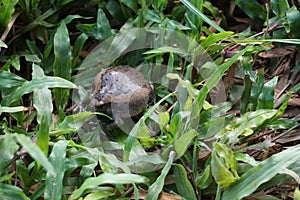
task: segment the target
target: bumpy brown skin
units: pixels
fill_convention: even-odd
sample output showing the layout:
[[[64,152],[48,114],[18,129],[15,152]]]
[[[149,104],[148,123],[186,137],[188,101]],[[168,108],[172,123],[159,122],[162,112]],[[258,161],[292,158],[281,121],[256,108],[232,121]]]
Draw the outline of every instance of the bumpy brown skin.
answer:
[[[117,121],[121,121],[121,119],[115,119],[118,118],[126,118],[138,115],[147,107],[150,98],[153,93],[153,87],[148,83],[143,74],[142,74],[135,69],[127,66],[121,67],[113,67],[105,69],[98,73],[94,80],[95,89],[92,95],[92,103],[98,111],[106,113],[110,115]]]

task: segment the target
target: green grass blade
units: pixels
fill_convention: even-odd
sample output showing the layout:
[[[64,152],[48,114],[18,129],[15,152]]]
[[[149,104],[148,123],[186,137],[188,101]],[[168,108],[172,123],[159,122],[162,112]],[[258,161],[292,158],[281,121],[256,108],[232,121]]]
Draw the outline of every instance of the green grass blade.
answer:
[[[10,107],[3,106],[3,108],[0,104],[0,114],[4,112],[5,113],[14,113],[24,111],[26,110],[26,108],[22,106]]]
[[[51,163],[49,162],[47,158],[43,153],[40,148],[27,137],[24,135],[20,134],[16,134],[13,136],[15,136],[20,144],[26,149],[29,154],[34,160],[42,165],[47,171],[47,173],[55,174],[55,170]]]
[[[29,198],[23,193],[22,189],[15,186],[6,184],[0,183],[0,194],[2,199],[9,200],[30,200],[30,198]]]
[[[1,177],[2,176],[6,174],[4,173],[7,173],[9,169],[7,166],[13,158],[19,147],[15,141],[11,136],[12,135],[7,134],[7,135],[2,136],[0,140],[0,153],[1,157],[0,161],[0,179],[4,177]]]
[[[147,111],[140,119],[135,125],[129,134],[126,140],[125,147],[124,146],[123,161],[125,162],[129,160],[129,155],[131,150],[133,146],[135,141],[136,141],[136,136],[137,138],[139,128],[150,115],[159,105],[173,94],[174,93],[169,93],[171,94],[167,95],[158,102]]]
[[[252,19],[257,23],[259,24],[264,22],[265,19],[266,21],[266,8],[256,0],[250,0],[246,1],[240,0],[236,0],[235,2],[238,7],[242,9],[244,13],[245,13]]]
[[[169,158],[160,175],[154,183],[149,187],[148,194],[145,198],[145,200],[154,200],[158,199],[158,197],[163,188],[165,179],[173,163],[176,153],[172,151],[171,151],[169,155]]]
[[[294,200],[300,200],[300,193],[299,188],[296,188],[294,192]]]
[[[250,76],[248,75],[246,75],[244,79],[244,89],[241,97],[240,110],[241,114],[243,114],[247,112],[248,105],[250,100],[251,94],[251,88],[252,84],[251,83]]]
[[[76,199],[78,199],[87,189],[91,189],[97,187],[98,185],[109,184],[124,184],[141,183],[145,183],[148,181],[147,178],[144,177],[139,175],[131,174],[125,174],[127,173],[120,174],[116,174],[104,173],[94,178],[89,178],[85,180],[81,187],[76,190],[72,195],[70,198],[71,200]]]
[[[260,109],[272,109],[274,104],[274,98],[275,88],[277,84],[278,77],[277,76],[275,77],[266,83],[265,83],[259,96],[258,97],[258,103],[257,108]]]
[[[186,151],[195,137],[199,135],[199,134],[196,130],[192,129],[189,130],[189,131],[178,138],[174,143],[174,148],[177,155],[176,154],[176,158],[180,158]]]
[[[206,49],[211,45],[213,45],[220,41],[226,40],[227,39],[231,37],[229,36],[232,36],[234,32],[228,31],[219,33],[216,34],[212,34],[210,35],[205,39],[201,42],[201,46],[205,49]]]
[[[274,155],[271,157],[265,160],[242,175],[240,179],[228,189],[224,191],[223,196],[222,194],[222,199],[227,200],[227,199],[236,200],[242,199],[244,197],[251,194],[262,184],[266,182],[275,176],[283,170],[292,164],[300,159],[300,144],[290,148],[279,153]]]
[[[77,88],[77,86],[71,82],[59,77],[55,77],[46,76],[42,77],[37,77],[33,79],[30,81],[26,81],[19,87],[13,92],[6,96],[2,101],[2,105],[8,105],[18,100],[25,94],[27,94],[36,90],[39,90],[43,88]],[[33,65],[33,69],[34,67],[36,65]]]
[[[47,173],[46,177],[45,198],[46,199],[61,199],[63,192],[63,181],[65,169],[65,163],[66,151],[68,143],[67,141],[58,141],[54,146],[51,154],[49,160],[55,169],[56,174],[48,173]]]
[[[22,85],[26,80],[10,72],[6,71],[0,71],[0,88],[9,88],[18,87]]]
[[[187,0],[181,0],[182,3],[195,14],[199,17],[204,21],[214,28],[220,32],[224,32],[225,30],[224,31],[221,27],[214,23],[214,22],[201,12],[192,4]]]
[[[271,0],[271,4],[273,13],[279,17],[284,17],[286,13],[289,8],[289,4],[287,0]]]
[[[9,47],[1,40],[0,41],[0,47],[7,48]]]
[[[0,33],[4,33],[2,32],[4,31],[11,20],[12,18],[12,14],[13,14],[15,10],[14,7],[18,0],[12,0],[8,1],[1,1],[0,8]]]
[[[285,43],[289,44],[300,45],[300,39],[251,39],[247,40],[235,40],[236,43],[262,43],[266,42],[271,43]]]
[[[73,115],[69,115],[64,118],[63,122],[62,122],[55,128],[56,129],[51,131],[51,135],[59,135],[63,133],[69,133],[74,132],[80,128],[82,127],[82,126],[88,118],[89,117],[95,113],[89,112],[82,112]]]
[[[44,153],[45,155],[49,155],[48,154],[49,132],[50,126],[52,123],[52,110],[53,112],[52,98],[51,91],[47,88],[43,88],[45,89],[35,90],[33,96],[33,105],[37,111],[37,120],[40,125],[39,128],[38,136],[37,140],[37,144],[41,149]],[[43,70],[38,66],[34,64],[33,63],[33,67],[32,78],[35,79],[39,77],[45,77]]]
[[[194,189],[188,178],[186,170],[182,165],[176,164],[178,165],[175,165],[173,170],[174,174],[174,179],[178,193],[186,199],[193,200],[197,200],[197,198],[195,194]]]
[[[73,57],[72,64],[73,62],[72,67],[74,68],[76,66],[78,58],[79,58],[79,56],[84,44],[88,38],[88,36],[86,34],[82,33],[76,40],[74,44],[74,46],[72,52]]]
[[[237,173],[238,162],[237,161],[234,157],[233,151],[230,149],[226,147],[226,145],[219,143],[214,143],[214,148],[212,152],[211,163],[211,168],[212,174],[214,177],[217,183],[223,188],[227,188],[239,179],[239,177]]]
[[[54,66],[54,75],[60,77],[61,77],[67,80],[71,80],[71,62],[72,58],[71,51],[69,35],[68,30],[65,23],[63,22],[62,22],[54,36],[54,53],[55,57]],[[57,107],[60,109],[64,109],[67,104],[69,96],[69,90],[67,89],[57,88],[53,91],[55,98]]]
[[[224,63],[217,68],[211,75],[208,79],[207,81],[201,89],[197,96],[195,103],[193,106],[192,111],[191,118],[194,119],[198,116],[203,106],[205,100],[210,90],[217,84],[224,74],[237,59],[245,53],[250,50],[252,49],[250,48],[245,48],[236,54]]]

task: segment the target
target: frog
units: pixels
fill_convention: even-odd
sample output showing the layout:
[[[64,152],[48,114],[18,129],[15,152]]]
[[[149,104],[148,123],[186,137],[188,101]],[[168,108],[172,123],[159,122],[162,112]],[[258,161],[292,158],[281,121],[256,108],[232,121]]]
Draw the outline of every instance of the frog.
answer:
[[[117,66],[103,69],[97,74],[94,80],[93,87],[93,91],[90,97],[91,101],[91,105],[95,107],[96,111],[104,113],[112,117],[114,122],[110,124],[108,129],[112,129],[115,127],[123,124],[123,119],[128,118],[134,117],[142,113],[148,106],[153,99],[154,93],[154,88],[152,84],[146,80],[145,76],[135,68],[128,66]]]

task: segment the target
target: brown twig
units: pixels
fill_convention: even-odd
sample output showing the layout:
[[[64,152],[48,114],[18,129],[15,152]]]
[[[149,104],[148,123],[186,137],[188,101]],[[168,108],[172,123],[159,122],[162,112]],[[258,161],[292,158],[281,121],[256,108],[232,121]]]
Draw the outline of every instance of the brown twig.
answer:
[[[13,13],[12,19],[8,25],[7,26],[0,39],[2,41],[4,41],[9,33],[11,29],[12,28],[15,21],[19,15],[20,13],[18,12],[14,14]],[[1,52],[1,48],[0,46],[0,50]]]

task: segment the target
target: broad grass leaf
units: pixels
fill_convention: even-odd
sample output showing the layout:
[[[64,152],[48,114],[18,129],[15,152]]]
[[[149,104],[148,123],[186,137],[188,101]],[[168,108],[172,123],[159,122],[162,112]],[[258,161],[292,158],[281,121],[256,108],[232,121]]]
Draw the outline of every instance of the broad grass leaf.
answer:
[[[40,124],[38,131],[38,136],[36,144],[39,146],[46,156],[47,154],[48,156],[49,140],[50,137],[49,132],[50,126],[48,117],[44,115],[43,114],[39,122]],[[50,91],[49,92],[50,94]]]
[[[207,165],[204,170],[200,175],[196,177],[196,181],[197,187],[201,188],[199,189],[203,189],[207,188],[210,183],[211,171],[211,166],[209,165]]]
[[[153,8],[157,11],[159,12],[163,12],[167,6],[168,4],[168,0],[154,0],[152,3]]]
[[[199,135],[199,134],[196,130],[192,129],[189,130],[189,131],[181,136],[177,139],[175,139],[174,144],[174,149],[176,153],[176,158],[180,158],[186,151],[195,137]]]
[[[40,63],[41,61],[41,60],[37,55],[33,54],[25,54],[24,56],[26,61],[34,63]]]
[[[30,200],[30,198],[26,196],[24,192],[23,192],[21,188],[11,185],[0,183],[0,190],[1,198],[7,200]]]
[[[72,74],[71,63],[72,58],[71,51],[70,42],[68,30],[65,23],[63,22],[62,22],[56,32],[54,36],[54,54],[55,58],[54,65],[54,75],[60,77],[61,77],[67,80],[71,80],[71,72]],[[53,92],[55,98],[56,104],[58,108],[63,110],[67,104],[69,96],[69,89],[55,88]]]
[[[116,192],[115,188],[109,187],[101,187],[97,189],[96,188],[94,192],[89,194],[84,197],[84,200],[91,200],[102,199],[106,198],[110,196],[114,196],[116,193]]]
[[[81,84],[78,85],[84,85],[84,83],[81,83],[80,81],[82,78],[82,82],[87,80],[88,78],[93,77],[91,74],[95,76],[95,70],[99,70],[101,66],[104,67],[104,66],[109,65],[119,57],[126,51],[130,51],[130,49],[131,45],[136,44],[137,40],[141,43],[142,41],[139,41],[144,38],[143,36],[140,37],[139,33],[139,29],[133,29],[132,31],[128,32],[129,31],[122,32],[114,37],[107,38],[106,40],[101,43],[96,47],[93,50],[83,61],[80,67],[80,71],[81,70],[87,69],[87,73],[86,77],[85,74],[80,74],[80,75],[77,79],[76,77],[76,82],[78,82],[78,79]],[[98,66],[100,62],[101,64],[102,65],[98,68],[94,69],[93,67]]]
[[[199,133],[199,138],[204,139],[211,137],[217,134],[233,120],[235,116],[235,114],[230,114],[223,117],[215,118],[216,119],[211,119],[203,123],[200,123],[200,124],[197,129],[197,130]],[[201,121],[201,118],[200,119]]]
[[[47,158],[43,153],[39,147],[29,139],[30,138],[22,134],[15,134],[14,137],[16,137],[18,141],[18,143],[22,145],[33,159],[40,164],[46,169],[47,173],[54,174],[55,174],[55,169],[53,165],[49,162]]]
[[[16,163],[16,170],[18,174],[18,176],[23,183],[24,184],[24,188],[29,188],[31,183],[30,183],[31,181],[30,174],[31,176],[30,172],[27,171],[27,167],[24,163],[23,160],[17,160]]]
[[[224,144],[218,143],[214,143],[214,148],[212,152],[211,159],[211,168],[212,174],[214,177],[217,183],[223,188],[227,188],[239,179],[237,172],[238,167],[238,163],[234,156],[233,151],[225,146]]]
[[[151,172],[161,168],[165,165],[166,161],[166,160],[163,159],[161,155],[157,154],[154,153],[154,154],[142,156],[140,155],[135,159],[133,159],[126,163],[130,169],[136,173],[138,173]],[[139,153],[138,151],[137,155]]]
[[[3,106],[3,108],[0,104],[0,115],[3,113],[14,113],[24,111],[26,110],[26,108],[22,106],[10,107]]]
[[[0,47],[7,48],[9,47],[4,43],[4,42],[0,40]]]
[[[197,7],[196,7],[191,3],[187,0],[181,0],[182,3],[193,13],[202,20],[207,23],[215,29],[219,31],[220,32],[224,32],[224,30],[219,26],[200,11],[199,11]]]
[[[12,16],[15,10],[14,7],[18,1],[19,0],[12,0],[8,1],[1,1],[0,10],[0,33],[4,33],[2,32],[4,31],[11,20],[12,18]]]
[[[163,188],[165,180],[166,177],[169,172],[170,169],[173,163],[174,159],[176,155],[176,153],[172,151],[171,151],[169,155],[169,158],[166,164],[162,170],[160,175],[153,184],[149,187],[148,191],[148,195],[145,198],[145,200],[154,200],[158,199],[158,197]]]
[[[234,114],[225,115],[224,117],[220,117],[223,115],[229,110],[232,106],[230,102],[225,102],[214,106],[208,109],[201,112],[199,122],[199,127],[198,125],[197,130],[199,133],[199,137],[204,139],[212,136],[216,134],[225,127],[234,116]]]
[[[249,17],[254,20],[258,23],[262,23],[265,21],[267,12],[266,11],[265,7],[256,0],[250,0],[246,1],[240,0],[235,0],[235,2]]]
[[[183,134],[187,127],[190,114],[190,112],[186,111],[185,112],[181,111],[181,112],[176,113],[172,118],[170,122],[170,125],[168,130],[171,134],[173,138],[179,137]]]
[[[188,55],[187,54],[187,52],[179,48],[170,47],[168,46],[163,46],[165,47],[161,47],[151,50],[147,51],[142,54],[144,54],[148,55],[149,54],[157,54],[172,53],[182,56]],[[175,78],[176,77],[172,78],[175,79]]]
[[[185,16],[186,20],[192,28],[193,31],[195,32],[199,30],[201,30],[203,21],[206,16],[202,13],[203,9],[203,1],[192,0],[188,2],[195,8],[195,11],[191,9],[187,9],[185,13]],[[200,13],[204,15],[201,17],[198,15],[196,15]],[[187,5],[186,6],[189,8]],[[199,12],[196,12],[197,11]]]
[[[167,73],[167,77],[171,79],[176,79],[178,80],[181,87],[186,88],[190,96],[192,96],[192,98],[195,98],[197,96],[198,92],[198,90],[193,87],[192,83],[188,80],[184,80],[177,74],[173,73],[169,73],[168,75]]]
[[[257,109],[272,109],[274,104],[274,95],[275,89],[278,79],[278,77],[276,76],[266,83],[265,83],[259,96],[258,97],[258,102]]]
[[[296,7],[297,6],[294,6],[292,7],[288,10],[286,14],[288,23],[289,23],[291,30],[291,32],[295,38],[299,38],[300,36],[299,31],[300,27],[299,23],[300,17],[300,13]]]
[[[220,41],[227,39],[231,36],[232,36],[234,32],[228,31],[224,32],[222,32],[214,34],[212,34],[210,35],[201,42],[201,46],[205,49],[206,49],[211,45],[213,45]]]
[[[43,55],[36,45],[35,43],[30,40],[26,40],[26,42],[27,46],[32,54],[37,55],[39,59],[42,59],[43,57]]]
[[[55,174],[49,173],[47,173],[46,178],[45,197],[45,199],[60,199],[62,196],[64,187],[63,186],[63,181],[65,170],[65,164],[66,150],[68,143],[67,141],[62,141],[62,140],[55,143],[52,151],[49,158],[50,163],[52,164],[55,169]]]
[[[235,120],[230,124],[224,128],[218,137],[225,143],[229,144],[233,144],[239,141],[239,137],[242,136],[249,136],[254,133],[254,130],[260,127],[268,120],[275,116],[277,112],[277,110],[269,109],[260,109],[260,110],[248,112],[243,115],[242,117],[238,118]]]
[[[9,70],[10,66],[14,67],[16,70],[20,71],[20,56],[15,54],[11,55],[10,57],[1,69],[7,71]]]
[[[58,77],[55,77],[46,76],[42,77],[37,77],[33,79],[30,81],[24,81],[22,85],[15,90],[4,98],[2,101],[2,105],[8,105],[18,100],[25,94],[31,93],[35,90],[39,90],[43,88],[58,88],[56,87],[65,88],[74,88],[78,87],[74,84],[62,78]],[[34,68],[35,64],[33,64]]]
[[[273,13],[279,17],[282,18],[284,17],[286,13],[289,8],[289,4],[287,0],[271,0],[271,5]]]
[[[293,119],[277,119],[279,120],[275,120],[269,123],[266,123],[265,127],[271,129],[275,130],[282,129],[288,129],[292,128],[292,127],[297,125],[297,122]]]
[[[123,9],[124,5],[120,4],[118,1],[114,0],[108,0],[106,4],[106,8],[110,15],[115,19],[118,24],[124,24],[130,16],[129,17],[130,10],[128,9]],[[137,2],[133,0],[128,0],[130,1],[124,0],[122,0],[123,3],[128,6],[125,2],[134,2],[132,3],[137,4]],[[137,10],[134,10],[135,14]]]
[[[294,200],[300,200],[300,192],[298,186],[296,189],[295,187],[294,196]]]
[[[194,189],[188,178],[186,170],[183,166],[183,165],[178,164],[173,166],[173,173],[174,179],[178,193],[179,194],[186,199],[192,200],[196,200],[197,198],[195,194]]]
[[[228,111],[231,109],[232,105],[230,102],[225,102],[216,105],[208,109],[201,112],[200,117],[200,124],[205,123],[203,122],[208,122],[219,117],[223,115]]]
[[[279,120],[279,119],[284,113],[288,105],[290,97],[291,97],[291,93],[289,91],[281,100],[282,104],[277,111],[275,115],[271,118],[267,120],[266,121],[264,125],[266,127],[272,128],[270,127],[272,127],[276,129],[280,128],[281,125],[282,127],[282,128],[291,126],[291,125],[296,123],[296,121],[294,120],[285,119]]]
[[[248,76],[247,74],[244,79],[244,87],[243,92],[241,98],[240,106],[240,110],[241,114],[242,114],[246,113],[248,109],[248,105],[250,101],[251,94],[251,90],[252,84],[250,78],[249,74]]]
[[[172,93],[169,93],[171,94],[167,95],[158,102],[147,111],[140,119],[135,125],[130,132],[126,140],[126,141],[124,149],[123,157],[123,161],[128,161],[131,149],[133,148],[134,142],[135,142],[138,135],[138,131],[140,126],[144,126],[142,125],[146,122],[145,121],[156,108],[164,101],[172,95]]]
[[[91,177],[86,179],[82,185],[78,189],[74,191],[70,198],[71,200],[80,198],[86,190],[96,188],[100,185],[109,184],[125,184],[142,183],[146,183],[148,179],[144,177],[139,175],[123,173],[119,174],[117,174],[103,173],[96,177]]]
[[[260,163],[258,162],[252,157],[248,154],[238,152],[234,152],[234,156],[236,160],[244,162],[249,164],[253,166],[256,166]]]
[[[270,180],[279,173],[283,170],[299,160],[300,158],[300,145],[296,145],[276,154],[269,158],[263,161],[259,164],[249,170],[240,177],[241,178],[229,188],[225,190],[222,196],[222,199],[238,200],[253,193],[260,185]]]
[[[77,59],[78,61],[79,56],[84,44],[88,38],[88,36],[86,34],[82,33],[82,34],[78,36],[74,44],[72,51],[72,57],[73,55],[72,64],[72,68],[74,69],[77,63]]]
[[[66,116],[62,122],[53,130],[51,131],[51,135],[58,135],[63,134],[70,133],[74,132],[80,128],[92,114],[95,114],[91,112],[82,112],[75,114]]]
[[[258,102],[258,98],[261,93],[264,86],[264,71],[262,68],[260,71],[259,69],[255,80],[252,84],[251,93],[251,103],[253,104],[252,108],[253,106],[252,110],[255,110],[257,107]],[[251,74],[250,77],[251,79]]]
[[[236,54],[224,63],[218,67],[216,69],[211,75],[198,93],[194,104],[192,109],[191,118],[192,119],[194,119],[198,117],[203,107],[204,103],[205,100],[209,92],[213,87],[217,85],[217,84],[220,80],[224,74],[235,61],[241,56],[248,51],[252,51],[255,49],[249,48],[245,48]]]
[[[11,136],[12,135],[6,134],[8,135],[1,136],[0,143],[0,153],[1,157],[0,162],[0,176],[4,176],[7,171],[8,173],[9,167],[5,169],[12,159],[19,148],[19,147]]]
[[[91,19],[94,17],[84,17],[80,15],[76,14],[77,15],[68,15],[65,19],[64,17],[63,22],[67,25],[71,23],[74,19]]]
[[[120,1],[128,7],[135,12],[137,12],[138,6],[138,2],[134,0],[122,0]]]
[[[97,22],[94,24],[81,24],[77,25],[77,28],[82,32],[89,36],[93,37],[94,39],[102,41],[112,36],[112,32],[109,21],[108,20],[106,16],[104,11],[100,8],[99,7],[97,14]]]
[[[52,123],[52,110],[53,112],[52,98],[51,91],[47,88],[40,88],[42,89],[38,89],[34,90],[33,99],[33,105],[37,111],[37,120],[40,125],[43,117],[46,121],[44,122],[46,123],[50,126]],[[41,78],[45,77],[43,70],[38,66],[34,64],[33,63],[32,69],[33,67],[32,77],[33,79],[37,79],[41,77]]]
[[[166,132],[166,128],[169,122],[170,118],[169,112],[162,112],[158,114],[158,120],[160,128],[161,131]]]
[[[142,11],[143,17],[148,20],[156,23],[161,23],[162,21],[162,20],[158,14],[158,13],[153,10],[152,10],[148,8],[144,8]]]

